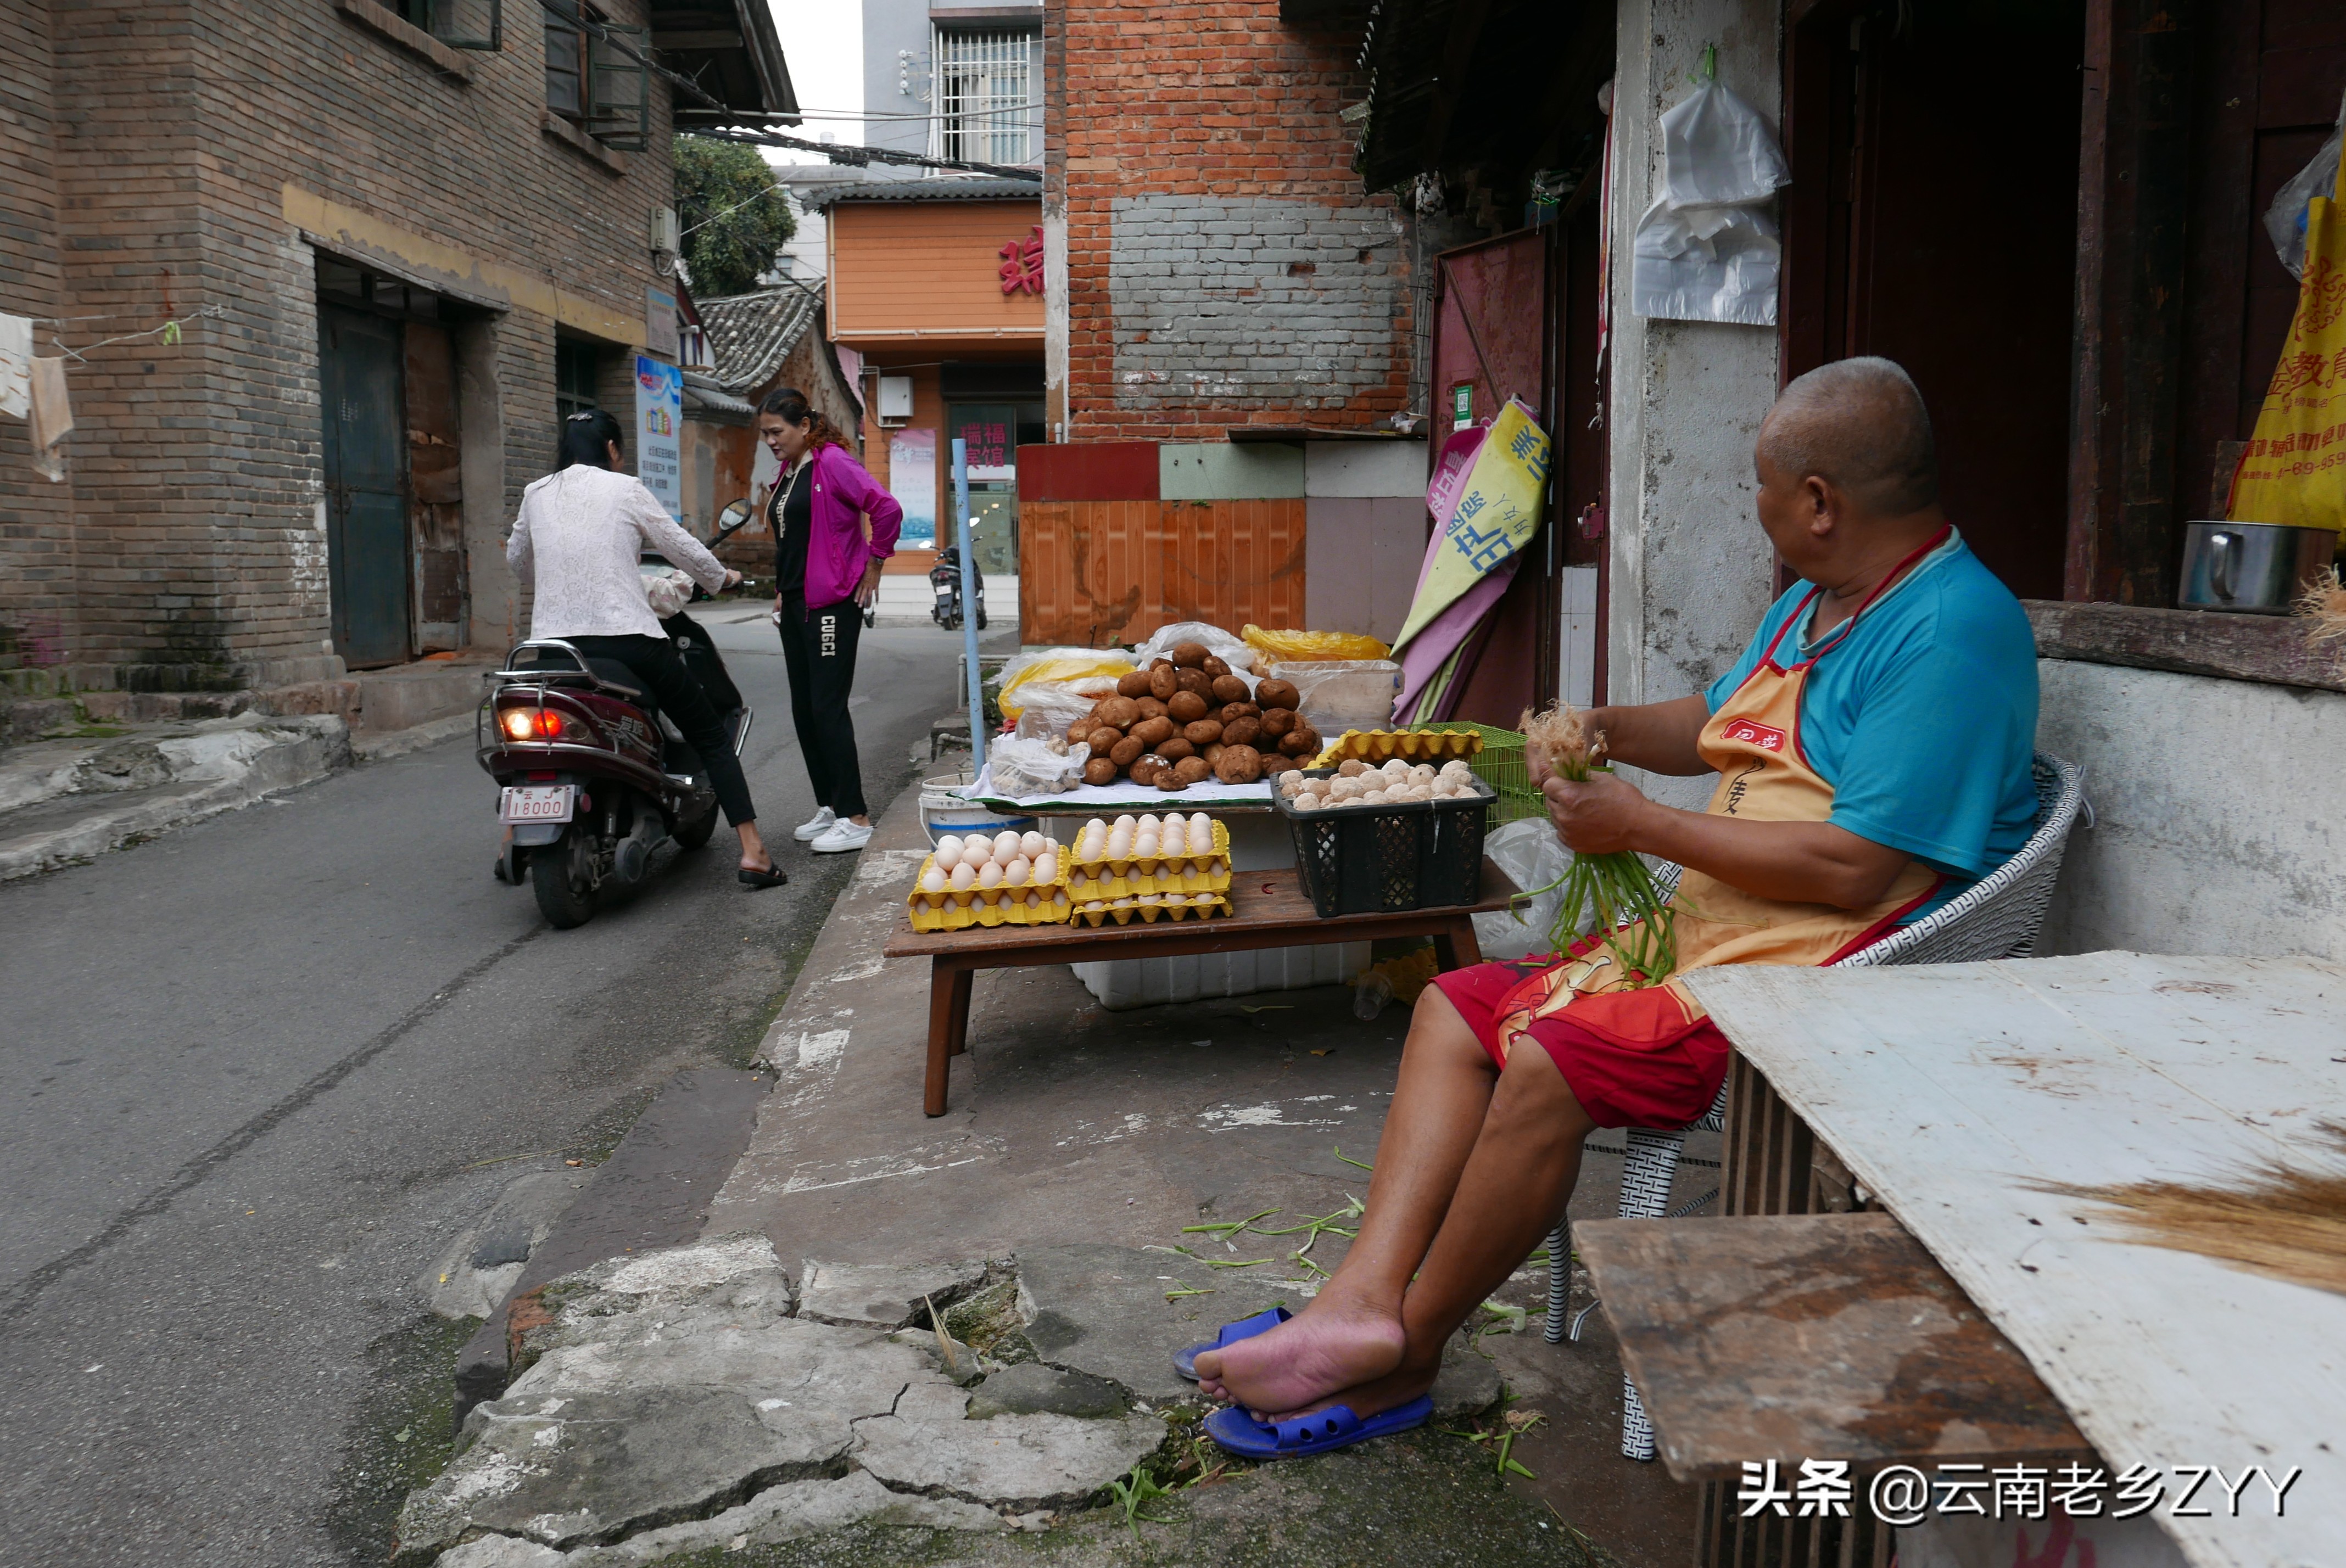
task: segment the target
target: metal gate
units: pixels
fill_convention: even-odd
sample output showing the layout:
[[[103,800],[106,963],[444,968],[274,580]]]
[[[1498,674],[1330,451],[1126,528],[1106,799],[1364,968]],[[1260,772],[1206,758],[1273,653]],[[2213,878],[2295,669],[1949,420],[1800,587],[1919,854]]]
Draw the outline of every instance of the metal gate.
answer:
[[[332,637],[336,650],[353,669],[403,662],[411,652],[406,446],[403,379],[403,337],[401,322],[321,305],[321,391]]]

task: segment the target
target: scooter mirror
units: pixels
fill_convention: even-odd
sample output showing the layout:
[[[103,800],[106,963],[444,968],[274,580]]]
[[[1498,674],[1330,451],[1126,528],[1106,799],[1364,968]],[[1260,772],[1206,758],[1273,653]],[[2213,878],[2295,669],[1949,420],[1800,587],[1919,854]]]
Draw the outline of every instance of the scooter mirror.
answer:
[[[749,498],[741,498],[729,503],[719,514],[717,529],[710,541],[712,545],[722,541],[747,525],[754,516],[754,509]]]

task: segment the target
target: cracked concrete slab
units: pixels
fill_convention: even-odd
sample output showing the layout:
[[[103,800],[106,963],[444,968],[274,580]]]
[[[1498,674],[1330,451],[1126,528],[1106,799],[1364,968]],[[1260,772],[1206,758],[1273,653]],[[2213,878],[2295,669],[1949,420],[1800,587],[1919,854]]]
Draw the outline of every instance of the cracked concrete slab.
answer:
[[[939,1311],[984,1285],[988,1268],[984,1259],[915,1265],[866,1265],[807,1259],[800,1283],[801,1314],[824,1323],[899,1329],[927,1319],[932,1303]]]
[[[1005,1415],[1051,1413],[1086,1419],[1114,1417],[1127,1413],[1126,1390],[1109,1380],[1085,1373],[1064,1370],[1038,1361],[1008,1366],[989,1375],[967,1401],[967,1419],[984,1420]]]
[[[1161,1420],[1145,1416],[1094,1420],[1051,1414],[1031,1414],[976,1421],[924,1424],[889,1415],[856,1422],[858,1464],[892,1488],[983,1502],[1016,1511],[1066,1507],[1085,1502],[1164,1444],[1168,1430]]]
[[[857,1471],[837,1479],[788,1482],[761,1492],[749,1502],[707,1519],[655,1530],[614,1546],[587,1548],[549,1560],[566,1568],[624,1568],[691,1552],[766,1546],[854,1524],[993,1532],[1007,1529],[1005,1520],[992,1510],[955,1500],[908,1495],[889,1490],[869,1473]],[[481,1568],[504,1568],[494,1562]]]
[[[1027,1338],[1043,1362],[1117,1382],[1134,1396],[1158,1405],[1197,1401],[1196,1388],[1175,1372],[1170,1359],[1175,1349],[1211,1338],[1221,1324],[1254,1315],[1280,1302],[1300,1312],[1310,1293],[1290,1282],[1232,1269],[1215,1269],[1182,1255],[1103,1245],[1080,1244],[1029,1250],[1019,1257],[1020,1309]]]

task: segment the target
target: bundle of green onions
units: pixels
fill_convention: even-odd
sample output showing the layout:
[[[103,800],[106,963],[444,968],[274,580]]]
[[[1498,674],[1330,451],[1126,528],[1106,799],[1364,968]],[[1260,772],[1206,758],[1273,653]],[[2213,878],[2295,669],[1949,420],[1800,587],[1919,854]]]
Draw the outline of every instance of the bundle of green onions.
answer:
[[[1600,934],[1605,947],[1633,978],[1633,987],[1657,983],[1669,977],[1678,966],[1672,911],[1651,870],[1637,852],[1624,851],[1595,855],[1576,852],[1565,874],[1548,886],[1519,896],[1528,899],[1552,891],[1559,892],[1559,907],[1549,934],[1556,952],[1566,951],[1585,928]],[[1527,757],[1540,756],[1556,777],[1585,782],[1594,771],[1606,771],[1604,733],[1589,733],[1585,712],[1560,702],[1542,713],[1525,712],[1522,721]]]

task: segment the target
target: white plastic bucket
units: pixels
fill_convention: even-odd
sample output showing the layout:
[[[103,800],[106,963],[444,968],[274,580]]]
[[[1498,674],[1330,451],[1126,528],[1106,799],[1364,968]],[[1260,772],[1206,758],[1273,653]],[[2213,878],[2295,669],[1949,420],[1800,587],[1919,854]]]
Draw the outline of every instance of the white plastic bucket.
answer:
[[[918,804],[924,832],[932,847],[943,834],[997,833],[1005,830],[1023,833],[1037,827],[1037,818],[1007,812],[954,792],[973,781],[973,773],[964,771],[923,779]]]

